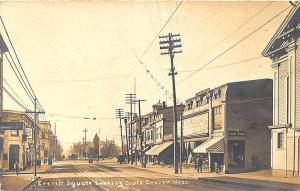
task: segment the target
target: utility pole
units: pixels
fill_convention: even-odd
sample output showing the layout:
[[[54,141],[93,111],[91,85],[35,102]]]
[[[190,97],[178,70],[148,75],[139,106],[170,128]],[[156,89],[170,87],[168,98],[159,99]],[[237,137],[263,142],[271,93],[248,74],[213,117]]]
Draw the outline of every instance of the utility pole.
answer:
[[[29,113],[34,114],[33,132],[34,138],[34,176],[38,175],[37,174],[36,164],[37,160],[37,154],[36,152],[37,142],[36,138],[37,140],[36,130],[37,118],[38,114],[42,114],[46,113],[43,111],[39,111],[35,110],[37,109],[37,98],[34,98],[34,111],[28,111],[27,109],[26,113]]]
[[[140,162],[142,167],[144,166],[143,163],[143,154],[144,156],[143,149],[143,139],[142,128],[142,124],[141,119],[142,121],[141,112],[141,103],[142,101],[146,101],[147,100],[138,99],[137,102],[138,102],[139,116],[139,131],[140,147]]]
[[[83,129],[84,135],[84,142],[85,156],[85,160],[87,156],[86,157],[87,153],[87,149],[86,146],[87,148],[86,141],[86,133],[88,132],[87,128],[85,128]]]
[[[179,105],[181,106],[180,109],[181,114],[180,117],[180,129],[181,127],[180,134],[180,173],[182,173],[182,160],[183,144],[183,104]]]
[[[121,108],[117,108],[119,109],[115,109],[116,113],[116,118],[120,119],[119,120],[120,133],[122,134],[120,134],[121,138],[121,151],[122,155],[124,154],[123,147],[123,140],[122,125],[122,118],[124,118],[124,110]]]
[[[161,55],[166,55],[166,54],[170,56],[171,66],[170,73],[168,74],[172,76],[173,96],[173,108],[174,128],[174,170],[175,174],[178,174],[178,138],[177,119],[177,102],[176,95],[175,76],[176,74],[174,64],[174,58],[175,54],[179,53],[183,53],[182,52],[181,50],[176,51],[175,49],[177,48],[181,48],[183,46],[179,43],[181,42],[180,35],[178,34],[174,34],[170,33],[167,35],[158,37],[163,40],[160,41],[161,46],[160,47],[161,50],[165,50],[167,52],[161,52]]]
[[[55,159],[57,162],[57,158],[58,154],[56,153],[58,153],[57,140],[56,127],[56,121],[55,123],[54,131],[55,139]]]
[[[129,165],[129,144],[128,131],[127,133],[128,129],[127,125],[128,117],[125,116],[124,118],[125,130],[126,142],[127,156],[127,162]]]
[[[84,151],[85,153],[84,148],[84,137],[82,138],[83,140],[82,145],[81,149],[82,147],[82,158],[84,155]]]
[[[98,131],[99,135],[99,139],[98,148],[98,162],[100,159],[100,152],[101,154],[100,143],[101,139],[100,138],[100,131],[101,127],[99,127],[98,129],[99,133]]]
[[[130,155],[131,159],[130,162],[131,160],[131,165],[133,165],[133,159],[132,161],[133,151],[133,130],[132,121],[133,123],[132,117],[133,113],[132,112],[132,105],[135,104],[134,102],[136,98],[136,95],[133,93],[128,93],[130,94],[126,94],[126,104],[130,104],[130,137],[131,147],[131,151]]]

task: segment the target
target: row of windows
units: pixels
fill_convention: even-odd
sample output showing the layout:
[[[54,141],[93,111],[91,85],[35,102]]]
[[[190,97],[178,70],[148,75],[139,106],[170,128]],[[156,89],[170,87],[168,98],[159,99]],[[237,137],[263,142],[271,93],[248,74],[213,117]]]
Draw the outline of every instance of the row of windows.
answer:
[[[198,107],[202,105],[208,104],[210,99],[210,94],[206,95],[208,96],[200,96],[196,97],[196,107]],[[212,99],[217,99],[221,97],[221,90],[215,90],[212,94]],[[187,108],[188,110],[193,108],[193,101],[191,100],[187,102]]]
[[[222,106],[218,106],[218,107],[213,108],[213,113],[214,115],[218,115],[222,114]]]

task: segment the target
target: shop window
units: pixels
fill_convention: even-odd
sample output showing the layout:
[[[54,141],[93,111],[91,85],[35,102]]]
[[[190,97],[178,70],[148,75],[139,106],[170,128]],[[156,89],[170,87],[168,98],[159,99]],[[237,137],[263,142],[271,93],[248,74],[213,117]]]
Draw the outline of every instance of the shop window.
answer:
[[[18,137],[19,135],[19,130],[11,130],[11,136],[14,137]]]
[[[277,134],[277,147],[278,149],[282,149],[283,147],[283,133],[281,132]]]
[[[233,141],[228,141],[228,151],[229,157],[228,166],[232,168],[243,168],[245,164],[245,141],[243,140],[231,140]]]

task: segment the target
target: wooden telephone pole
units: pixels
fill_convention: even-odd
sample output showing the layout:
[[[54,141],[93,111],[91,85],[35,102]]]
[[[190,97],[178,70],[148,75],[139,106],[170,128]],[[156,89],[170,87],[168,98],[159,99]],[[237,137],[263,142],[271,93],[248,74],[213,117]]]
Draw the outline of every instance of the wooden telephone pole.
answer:
[[[136,94],[132,93],[128,93],[130,94],[126,94],[126,104],[130,104],[130,125],[129,136],[131,144],[130,151],[130,163],[133,164],[132,155],[133,157],[133,128],[132,123],[133,121],[132,116],[133,118],[132,114],[133,115],[132,111],[133,107],[132,107],[134,103],[135,105]]]
[[[85,128],[83,129],[84,135],[84,146],[85,152],[84,150],[85,156],[85,160],[87,156],[87,149],[86,136],[87,131],[88,132],[87,128]]]
[[[146,100],[139,99],[135,102],[138,102],[139,116],[139,131],[140,147],[140,162],[142,167],[144,166],[143,163],[144,152],[143,151],[143,139],[142,128],[142,124],[141,109],[141,102],[146,101]]]
[[[117,108],[119,109],[115,109],[116,114],[116,118],[120,119],[119,120],[120,133],[121,139],[121,149],[122,155],[124,154],[123,147],[123,140],[122,125],[122,118],[124,118],[124,110],[121,108]]]
[[[37,162],[37,155],[36,151],[37,143],[37,134],[36,130],[37,122],[37,116],[40,114],[45,114],[45,112],[43,111],[39,111],[35,110],[37,109],[37,98],[34,98],[34,111],[28,111],[27,109],[26,113],[33,114],[34,114],[33,132],[34,138],[34,176],[38,175],[37,174],[36,164]]]
[[[178,140],[177,118],[177,102],[176,95],[175,76],[176,74],[174,64],[174,58],[175,54],[182,53],[181,49],[177,51],[174,49],[180,48],[183,46],[179,43],[181,42],[180,35],[178,34],[174,34],[170,33],[167,35],[158,37],[163,40],[160,41],[161,46],[160,49],[167,52],[161,52],[161,55],[166,55],[166,54],[170,56],[171,66],[170,73],[168,74],[172,76],[173,96],[173,108],[174,128],[174,168],[175,174],[178,174],[178,163],[179,159],[178,154],[179,149]]]

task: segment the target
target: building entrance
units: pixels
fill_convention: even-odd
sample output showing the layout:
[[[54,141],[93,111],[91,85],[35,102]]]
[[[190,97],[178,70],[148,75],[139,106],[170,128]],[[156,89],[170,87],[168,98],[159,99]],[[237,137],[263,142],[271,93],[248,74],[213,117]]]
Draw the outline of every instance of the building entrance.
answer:
[[[13,170],[14,168],[14,166],[17,160],[19,163],[19,145],[10,145],[9,150],[9,170]]]

